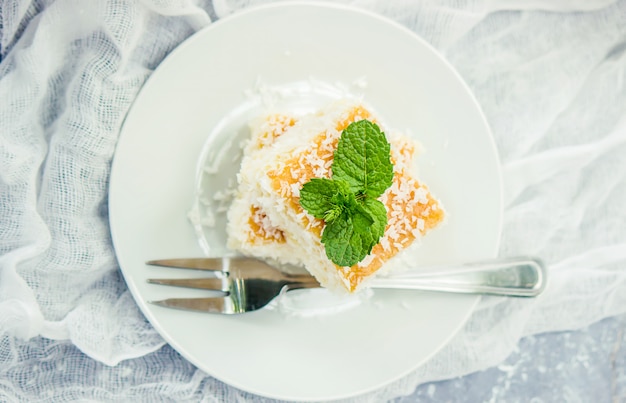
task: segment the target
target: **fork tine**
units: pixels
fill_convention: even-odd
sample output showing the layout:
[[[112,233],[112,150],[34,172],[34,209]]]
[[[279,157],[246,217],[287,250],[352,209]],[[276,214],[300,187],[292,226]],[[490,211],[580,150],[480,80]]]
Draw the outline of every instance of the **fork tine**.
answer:
[[[182,279],[147,279],[147,283],[162,285],[184,287],[189,288],[221,291],[228,292],[228,285],[222,279],[216,278],[184,278]]]
[[[147,261],[146,264],[156,266],[160,266],[176,268],[192,269],[214,271],[222,271],[224,267],[224,258],[183,258],[179,259],[168,259]]]
[[[231,314],[242,313],[246,310],[236,310],[231,300],[227,297],[213,297],[211,298],[173,298],[156,301],[148,301],[151,303],[160,306],[184,310],[189,310],[203,312],[226,314]]]

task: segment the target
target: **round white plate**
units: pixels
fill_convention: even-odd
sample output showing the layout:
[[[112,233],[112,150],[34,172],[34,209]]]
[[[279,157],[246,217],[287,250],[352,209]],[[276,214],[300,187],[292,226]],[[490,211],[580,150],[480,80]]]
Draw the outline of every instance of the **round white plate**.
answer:
[[[194,276],[170,269],[147,267],[144,262],[151,259],[198,256],[223,253],[223,218],[217,217],[215,230],[197,232],[187,218],[200,188],[206,197],[219,190],[217,183],[206,182],[202,173],[213,152],[244,131],[245,120],[272,103],[301,111],[336,97],[338,88],[364,98],[391,128],[408,131],[422,142],[425,152],[419,157],[420,177],[449,210],[448,223],[425,238],[414,262],[418,264],[467,260],[496,256],[501,226],[501,183],[498,156],[487,124],[473,96],[454,70],[425,42],[406,29],[374,14],[329,4],[283,3],[244,11],[219,21],[192,37],[169,55],[144,86],[125,120],[113,164],[110,188],[110,222],[116,253],[127,284],[143,313],[170,345],[208,374],[243,390],[270,397],[291,400],[323,400],[349,397],[374,390],[408,374],[442,348],[467,320],[479,298],[474,296],[390,290],[378,292],[350,309],[318,316],[290,315],[279,309],[267,309],[243,315],[226,316],[180,311],[150,305],[146,301],[170,297],[207,295],[205,291],[181,289],[146,284],[147,277]],[[218,178],[234,177],[233,169],[220,172]],[[287,91],[265,92],[266,87]]]

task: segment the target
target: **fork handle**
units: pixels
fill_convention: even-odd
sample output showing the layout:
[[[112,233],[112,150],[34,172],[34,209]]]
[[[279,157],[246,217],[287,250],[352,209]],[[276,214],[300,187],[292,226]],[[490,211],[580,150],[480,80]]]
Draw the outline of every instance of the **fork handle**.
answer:
[[[435,267],[427,269],[417,269],[382,277],[372,279],[368,285],[373,288],[415,289],[419,290],[482,294],[522,297],[533,297],[538,295],[545,289],[547,272],[544,264],[539,259],[526,257],[489,260],[481,262],[442,267]]]

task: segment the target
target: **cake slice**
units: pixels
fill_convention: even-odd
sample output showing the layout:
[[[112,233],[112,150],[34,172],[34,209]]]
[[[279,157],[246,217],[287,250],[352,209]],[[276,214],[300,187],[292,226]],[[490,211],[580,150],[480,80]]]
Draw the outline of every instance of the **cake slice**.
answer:
[[[251,136],[244,148],[240,172],[237,176],[238,184],[237,193],[228,212],[228,226],[227,231],[229,235],[228,244],[229,248],[240,251],[246,254],[262,258],[270,259],[276,264],[287,264],[302,265],[301,261],[294,258],[295,251],[291,246],[294,241],[287,242],[287,234],[281,229],[273,225],[267,214],[258,202],[259,193],[252,173],[259,158],[273,145],[274,141],[284,133],[297,122],[296,117],[280,113],[274,113],[250,123]]]
[[[316,113],[297,118],[284,115],[271,115],[252,124],[252,137],[244,152],[244,157],[238,178],[239,186],[235,200],[228,214],[228,246],[246,255],[305,267],[324,286],[332,290],[353,292],[366,285],[368,278],[393,268],[399,256],[417,246],[420,238],[443,221],[445,214],[441,204],[416,177],[415,157],[419,147],[417,142],[405,136],[388,131],[366,106],[352,101],[338,101]],[[382,128],[391,146],[391,158],[394,174],[392,184],[379,199],[386,206],[388,222],[383,236],[365,259],[350,267],[338,266],[328,259],[321,238],[325,222],[307,213],[299,204],[299,193],[302,186],[312,178],[330,178],[334,152],[342,132],[351,123],[363,119],[371,120]]]

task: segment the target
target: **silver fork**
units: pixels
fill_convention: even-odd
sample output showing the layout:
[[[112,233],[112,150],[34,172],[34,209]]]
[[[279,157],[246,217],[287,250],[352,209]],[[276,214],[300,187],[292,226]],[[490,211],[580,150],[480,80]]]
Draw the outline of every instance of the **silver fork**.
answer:
[[[155,260],[145,263],[149,265],[208,271],[212,273],[212,277],[188,279],[148,279],[148,283],[193,288],[216,291],[223,295],[217,297],[195,298],[174,298],[149,302],[165,307],[224,314],[237,314],[261,309],[282,293],[296,289],[321,287],[318,281],[312,276],[287,274],[259,260],[239,257],[235,258],[202,258]],[[521,297],[533,297],[538,295],[544,290],[546,283],[546,268],[540,260],[535,258],[522,257],[510,259],[497,259],[451,266],[443,266],[406,271],[390,276],[372,279],[367,285],[372,288],[394,288],[463,293],[469,293]]]

